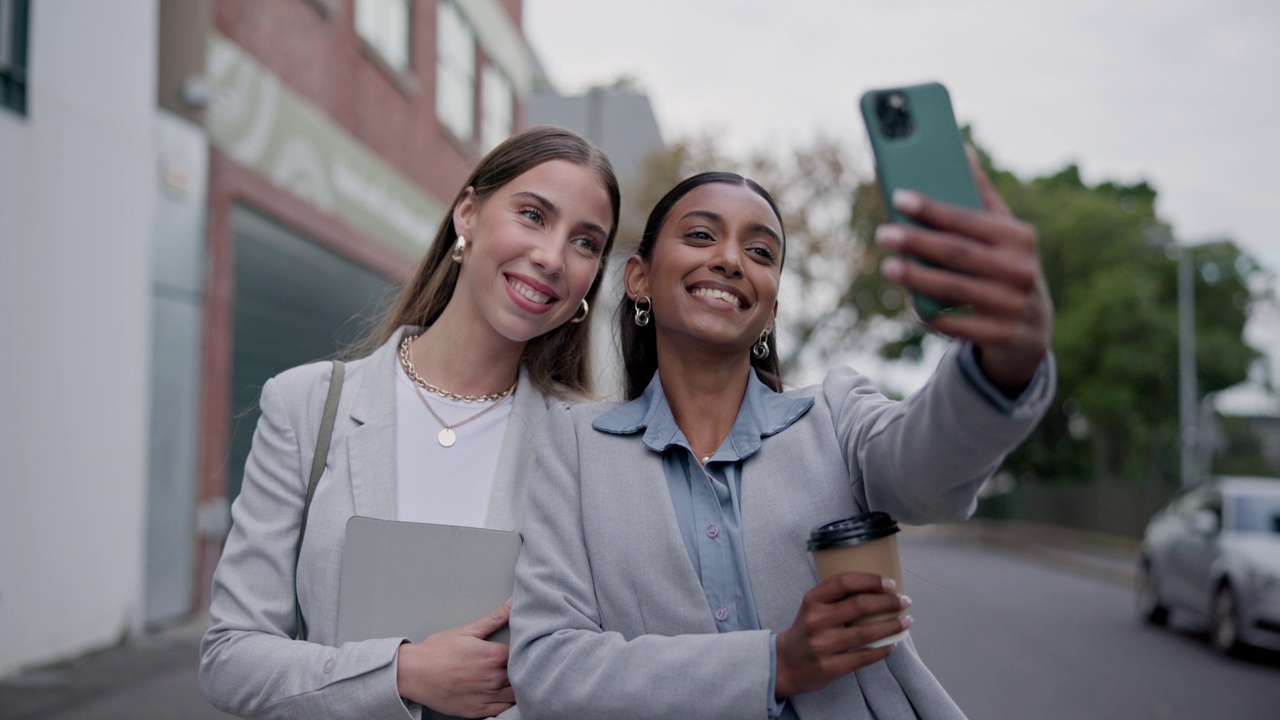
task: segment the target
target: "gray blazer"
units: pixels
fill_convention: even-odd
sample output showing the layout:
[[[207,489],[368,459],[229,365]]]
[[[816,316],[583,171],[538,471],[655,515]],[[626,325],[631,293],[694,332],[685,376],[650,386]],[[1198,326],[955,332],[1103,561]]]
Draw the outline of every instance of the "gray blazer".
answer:
[[[975,507],[977,488],[1034,426],[1054,395],[1052,360],[1011,415],[999,412],[973,389],[953,355],[947,358],[927,386],[906,401],[896,403],[880,395],[868,379],[847,368],[833,371],[822,384],[789,393],[816,398],[810,412],[777,435],[763,438],[760,450],[742,464],[742,527],[749,581],[763,630],[718,634],[677,525],[659,454],[650,450],[637,435],[614,435],[594,430],[591,423],[614,405],[556,406],[537,440],[539,467],[530,481],[513,611],[510,674],[524,718],[763,718],[767,716],[771,633],[790,627],[805,592],[819,580],[804,544],[812,527],[870,509],[888,511],[900,521],[914,524],[965,519]],[[849,675],[822,690],[790,698],[800,718],[963,718],[962,714],[920,660],[908,638],[886,660]]]
[[[297,568],[297,594],[309,632],[309,642],[294,642],[294,557],[306,487],[331,373],[330,362],[294,367],[267,382],[261,394],[261,411],[240,494],[232,506],[233,526],[215,574],[210,612],[212,625],[201,642],[200,682],[205,694],[218,709],[244,716],[271,718],[408,718],[420,715],[420,705],[407,708],[396,692],[396,653],[404,638],[378,639],[335,646],[340,559],[347,521],[353,514],[395,520],[397,495],[395,374],[396,350],[404,328],[369,357],[349,362],[326,466],[312,501],[305,541]],[[502,448],[486,520],[488,528],[517,529],[526,467],[532,462],[530,435],[547,411],[548,401],[522,371]]]

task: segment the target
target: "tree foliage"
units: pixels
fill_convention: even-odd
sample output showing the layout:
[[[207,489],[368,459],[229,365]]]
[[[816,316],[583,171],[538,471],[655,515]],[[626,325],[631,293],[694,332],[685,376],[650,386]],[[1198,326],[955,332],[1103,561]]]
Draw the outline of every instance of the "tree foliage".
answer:
[[[998,168],[980,149],[983,164],[1015,214],[1038,227],[1043,262],[1057,311],[1054,347],[1059,373],[1059,392],[1052,408],[1030,439],[1009,458],[1005,468],[1024,478],[1096,478],[1103,482],[1166,482],[1177,476],[1178,400],[1177,244],[1169,225],[1156,214],[1157,191],[1145,182],[1086,184],[1075,165],[1026,181]],[[650,160],[642,187],[634,189],[637,207],[646,209],[679,180],[702,170],[732,170],[753,178],[773,193],[782,211],[788,241],[778,322],[784,371],[832,364],[860,351],[908,362],[918,360],[927,334],[915,318],[900,287],[883,279],[877,269],[884,255],[871,238],[886,216],[868,159],[833,138],[820,136],[800,146],[731,158],[709,137],[680,141]],[[1243,331],[1251,306],[1264,297],[1256,281],[1262,269],[1232,241],[1220,240],[1189,248],[1195,272],[1197,356],[1201,393],[1214,392],[1243,381],[1259,353],[1244,342]]]

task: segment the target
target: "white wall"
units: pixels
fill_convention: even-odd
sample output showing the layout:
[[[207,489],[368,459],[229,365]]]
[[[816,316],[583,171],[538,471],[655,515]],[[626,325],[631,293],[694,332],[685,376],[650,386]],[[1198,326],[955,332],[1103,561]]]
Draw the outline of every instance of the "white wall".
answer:
[[[139,627],[143,581],[147,460],[150,306],[150,254],[156,182],[154,140],[157,0],[122,2],[32,2],[28,115],[24,118],[0,108],[0,394],[0,675],[111,643]]]

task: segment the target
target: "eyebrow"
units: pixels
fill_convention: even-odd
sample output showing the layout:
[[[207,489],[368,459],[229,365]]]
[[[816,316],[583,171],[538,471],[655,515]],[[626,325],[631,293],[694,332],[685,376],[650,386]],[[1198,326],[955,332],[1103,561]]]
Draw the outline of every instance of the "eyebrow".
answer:
[[[724,219],[720,214],[707,210],[694,209],[687,212],[679,219],[682,221],[691,217],[700,217],[719,224],[723,225]],[[747,228],[752,231],[769,235],[780,247],[783,244],[780,236],[773,228],[761,223],[751,223]]]
[[[531,191],[520,191],[514,196],[527,198],[542,206],[547,213],[557,217],[561,217],[561,211],[555,204],[547,198]],[[587,221],[581,224],[586,230],[597,233],[602,237],[608,237],[608,232],[598,224]]]

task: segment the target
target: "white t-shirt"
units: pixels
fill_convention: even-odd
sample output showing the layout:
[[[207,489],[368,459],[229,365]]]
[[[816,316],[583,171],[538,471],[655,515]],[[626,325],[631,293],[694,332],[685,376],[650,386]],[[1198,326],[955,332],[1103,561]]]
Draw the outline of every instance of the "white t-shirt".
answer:
[[[443,427],[424,405],[402,365],[396,361],[397,458],[397,516],[398,520],[478,527],[484,527],[500,450],[514,399],[514,394],[500,401],[496,407],[477,419],[455,428],[456,442],[452,447],[443,447],[436,438]],[[451,425],[492,405],[487,403],[453,401],[423,390],[432,409]]]

